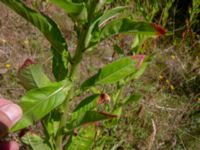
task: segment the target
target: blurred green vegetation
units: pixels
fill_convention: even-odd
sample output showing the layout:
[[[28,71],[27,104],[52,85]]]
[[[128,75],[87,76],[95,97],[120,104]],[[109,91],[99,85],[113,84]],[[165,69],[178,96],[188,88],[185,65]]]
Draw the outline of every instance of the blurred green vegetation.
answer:
[[[130,40],[126,35],[120,38],[117,45],[124,41],[125,42],[127,54],[131,48],[135,48],[133,43],[139,40],[140,44],[138,50],[146,54],[154,54],[152,61],[145,73],[139,81],[132,81],[131,85],[137,91],[141,92],[143,96],[141,101],[136,103],[130,104],[124,108],[122,117],[120,118],[119,123],[116,127],[111,126],[101,134],[107,135],[105,139],[102,139],[96,142],[100,148],[103,142],[105,150],[144,150],[148,149],[157,150],[200,150],[200,1],[198,0],[111,0],[109,7],[117,5],[128,5],[127,13],[132,14],[132,18],[136,20],[145,20],[159,24],[168,31],[166,36],[148,41],[143,37],[136,37]],[[15,68],[11,66],[3,77],[0,77],[0,82],[1,94],[16,99],[16,95],[20,96],[23,91],[22,89],[19,93],[16,89],[19,89],[15,76],[17,72]],[[21,47],[28,49],[30,55],[36,55],[41,62],[47,54],[46,53],[41,41],[34,35],[27,34],[28,40],[24,40]],[[84,63],[91,63],[91,67],[89,71],[83,69],[83,75],[86,76],[95,70],[100,65],[96,61],[103,63],[108,52],[103,51],[95,53],[93,59],[86,58]],[[62,12],[50,13],[59,23],[65,34],[70,34],[70,38],[66,35],[67,40],[73,44],[74,40],[74,35],[70,30],[71,26],[70,21],[63,20]],[[31,6],[44,12],[49,14],[49,6],[48,1],[34,0],[28,1]],[[69,27],[69,31],[64,30],[65,26]],[[112,45],[106,43],[112,50]],[[12,89],[12,95],[8,89]],[[18,94],[14,94],[16,90]]]

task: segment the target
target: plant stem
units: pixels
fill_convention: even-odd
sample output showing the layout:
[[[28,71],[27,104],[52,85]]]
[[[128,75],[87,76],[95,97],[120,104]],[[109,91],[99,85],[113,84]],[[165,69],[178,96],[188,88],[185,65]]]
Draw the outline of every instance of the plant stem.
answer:
[[[117,93],[117,94],[114,101],[115,103],[112,111],[114,111],[117,107],[119,103],[119,102],[122,97],[124,90],[124,86],[123,85],[120,87],[119,88],[116,93]]]
[[[85,48],[85,45],[84,45],[86,37],[88,30],[87,28],[87,30],[83,30],[80,38],[79,38],[77,46],[76,51],[72,60],[72,62],[70,70],[67,78],[72,80],[73,83],[72,87],[68,93],[65,100],[63,104],[60,108],[60,110],[62,113],[59,129],[55,140],[56,144],[56,150],[62,150],[63,148],[62,142],[64,134],[63,136],[62,131],[66,124],[67,118],[67,113],[69,109],[69,102],[72,97],[73,97],[75,89],[74,88],[75,81],[74,81],[77,74],[76,73],[80,63],[82,59],[83,52]]]

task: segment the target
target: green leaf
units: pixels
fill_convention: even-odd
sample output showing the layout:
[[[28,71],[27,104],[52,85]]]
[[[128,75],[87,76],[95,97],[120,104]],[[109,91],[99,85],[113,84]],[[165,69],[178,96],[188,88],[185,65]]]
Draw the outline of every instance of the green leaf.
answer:
[[[53,48],[57,51],[57,55],[61,55],[60,56],[61,59],[65,53],[69,53],[68,51],[67,44],[58,27],[54,21],[47,16],[43,14],[29,8],[22,2],[19,0],[0,0],[0,1],[9,7],[21,16],[31,23],[41,31],[51,44]],[[58,64],[63,68],[62,74],[64,74],[61,76],[66,76],[67,74],[67,69],[65,63],[62,59],[59,60],[62,61]],[[59,81],[63,79],[64,78],[57,78]]]
[[[88,97],[87,97],[79,103],[77,107],[75,108],[73,112],[77,112],[81,110],[79,109],[82,109],[87,110],[85,112],[95,107],[96,106],[98,99],[99,101],[100,95],[101,94],[96,94],[92,95]]]
[[[89,28],[89,31],[88,31],[85,43],[86,47],[88,48],[97,44],[98,43],[101,29],[100,30],[100,25],[104,24],[109,20],[112,18],[113,18],[118,15],[126,8],[128,7],[119,6],[121,7],[118,7],[108,10],[105,12],[99,17],[94,21],[91,24]]]
[[[136,69],[137,70],[128,76],[127,77],[125,80],[127,82],[129,82],[134,79],[135,80],[139,79],[143,73],[144,73],[146,69],[149,64],[152,57],[153,56],[147,56],[141,65],[140,68]]]
[[[125,8],[121,7],[123,8],[114,9],[114,10],[111,14],[113,13],[113,15],[106,19],[104,18],[109,17],[105,13],[105,17],[103,16],[98,18],[90,27],[91,28],[87,38],[86,45],[88,48],[94,46],[105,39],[117,34],[135,34],[144,35],[149,37],[153,37],[157,35],[157,33],[154,27],[149,23],[148,22],[134,21],[130,19],[126,18],[115,19],[107,22],[106,20],[108,20],[113,17],[117,15],[118,14],[115,14],[115,11],[120,11],[116,13],[119,13]],[[101,24],[99,24],[99,20],[101,20]]]
[[[29,91],[21,98],[20,105],[23,110],[23,116],[19,122],[10,130],[12,131],[16,131],[18,130],[26,127],[33,124],[34,122],[39,120],[61,104],[65,99],[67,92],[70,88],[71,87],[71,83],[69,82],[65,83],[54,83],[46,87],[42,88],[34,89]]]
[[[85,89],[89,87],[94,85],[98,85],[114,83],[123,79],[132,73],[135,72],[136,68],[135,67],[135,61],[130,58],[132,57],[123,57],[125,58],[121,58],[118,60],[109,64],[103,68],[99,70],[99,72],[95,75],[84,82],[81,86],[82,89]]]
[[[115,43],[114,47],[113,47],[115,52],[120,55],[125,55],[124,51],[122,50],[124,49],[122,49],[116,44]]]
[[[87,111],[84,115],[83,117],[79,118],[76,119],[78,120],[74,120],[67,125],[67,127],[68,125],[67,130],[72,130],[85,124],[95,123],[96,122],[105,120],[110,119],[116,118],[118,116],[114,115],[101,112],[93,111]]]
[[[65,145],[65,150],[91,150],[93,145],[94,137],[95,139],[96,131],[94,125],[92,125],[85,127],[81,128],[78,132],[78,135],[76,136],[71,136],[70,140],[66,146]]]
[[[74,17],[78,18],[78,19],[86,21],[88,16],[87,9],[85,3],[75,3],[65,0],[50,0],[50,1],[66,11],[68,14],[72,15],[72,19],[74,19]]]
[[[141,99],[141,95],[137,93],[135,94],[133,94],[127,97],[125,101],[124,100],[123,105],[126,105],[133,102],[137,102]]]
[[[53,111],[51,111],[48,116],[44,118],[43,122],[44,128],[45,126],[45,130],[46,136],[47,134],[49,138],[55,138],[56,135],[59,129],[61,117],[62,115],[62,113],[55,110]],[[49,139],[53,141],[55,140],[51,139]]]
[[[70,120],[73,121],[83,117],[87,111],[89,111],[93,109],[98,105],[98,101],[100,97],[100,94],[95,94],[93,95],[92,95],[88,97],[87,97],[80,102],[77,106],[72,113]]]
[[[68,59],[69,55],[68,55],[69,53],[65,51],[62,52],[62,55],[60,55],[57,51],[57,50],[52,47],[51,46],[51,50],[53,54],[53,63],[52,65],[53,69],[53,73],[55,77],[58,80],[56,81],[60,81],[62,80],[66,77],[68,69],[66,68],[68,68],[67,64],[68,66]]]
[[[119,18],[121,19],[114,20],[105,25],[101,31],[99,41],[101,41],[116,34],[123,33],[130,33],[139,34],[143,34],[151,36],[156,36],[156,32],[154,28],[151,24],[146,22],[134,21],[130,19],[126,18]]]
[[[99,25],[99,27],[104,24],[111,19],[112,19],[117,16],[123,11],[129,7],[122,6],[118,6],[120,7],[116,7],[112,9],[107,10],[100,18]]]
[[[106,0],[107,4],[109,4],[113,2],[115,0]]]
[[[39,88],[47,86],[50,82],[49,78],[45,75],[44,71],[41,64],[32,64],[28,66],[19,70],[18,75],[18,79],[19,77],[20,82],[26,90],[27,89]]]
[[[100,0],[96,5],[95,9],[95,13],[99,12],[103,7],[106,3],[106,0]]]
[[[51,150],[50,146],[46,143],[44,139],[43,139],[39,136],[33,133],[29,132],[27,133],[23,136],[21,140],[22,140],[22,142],[28,145],[34,150]]]

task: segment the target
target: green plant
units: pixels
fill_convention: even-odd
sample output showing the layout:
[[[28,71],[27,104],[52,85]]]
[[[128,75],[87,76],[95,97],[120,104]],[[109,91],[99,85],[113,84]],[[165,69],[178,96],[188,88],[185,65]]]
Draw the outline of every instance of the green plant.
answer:
[[[116,125],[121,114],[123,106],[140,99],[140,94],[124,94],[124,89],[128,86],[130,81],[138,78],[144,71],[148,63],[150,58],[143,55],[125,56],[125,53],[118,59],[102,68],[94,75],[82,83],[78,77],[77,72],[82,70],[78,67],[83,59],[84,53],[94,50],[99,43],[117,34],[125,34],[144,35],[150,37],[156,36],[158,32],[154,26],[147,22],[135,21],[124,16],[122,12],[129,7],[121,6],[104,10],[104,6],[112,1],[106,0],[99,0],[97,3],[96,0],[50,0],[50,1],[66,11],[73,21],[75,30],[77,35],[77,46],[74,54],[69,52],[67,44],[60,30],[57,25],[52,19],[45,15],[28,7],[21,0],[0,0],[3,3],[23,17],[41,31],[50,43],[53,58],[52,69],[56,81],[51,81],[44,73],[42,65],[38,64],[28,58],[19,70],[18,75],[21,83],[27,91],[25,95],[21,98],[20,103],[24,114],[22,118],[10,131],[13,132],[21,130],[39,121],[42,123],[44,130],[44,136],[40,136],[30,132],[26,133],[21,140],[33,149],[54,149],[58,150],[65,149],[90,149],[98,144],[95,143],[97,138],[98,125],[94,126],[94,123],[110,119],[114,119],[103,122],[103,127],[108,127]],[[88,91],[92,94],[81,101],[71,113],[69,108],[71,103],[77,96],[83,95]],[[107,85],[112,85],[110,89],[112,92],[110,97],[107,93],[101,92],[104,88],[108,88]],[[110,101],[111,96],[112,104],[104,107],[104,111],[99,111],[101,106],[106,102]]]

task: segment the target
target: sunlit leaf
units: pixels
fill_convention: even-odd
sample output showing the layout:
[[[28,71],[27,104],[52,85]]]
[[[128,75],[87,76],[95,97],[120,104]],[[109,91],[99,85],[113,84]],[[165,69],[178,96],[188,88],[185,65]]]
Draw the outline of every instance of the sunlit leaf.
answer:
[[[116,7],[112,9],[110,9],[106,11],[105,12],[99,19],[100,19],[99,24],[100,27],[101,25],[106,24],[106,22],[110,20],[111,19],[112,19],[117,16],[128,7],[122,6],[118,6],[120,7]]]
[[[126,33],[143,34],[153,36],[157,35],[156,34],[156,31],[153,26],[149,23],[146,22],[134,21],[130,19],[126,18],[120,18],[122,19],[117,19],[112,21],[105,25],[101,31],[100,36],[100,41],[101,41],[113,35],[121,33]]]
[[[42,139],[39,135],[29,132],[27,133],[23,136],[21,140],[22,140],[22,142],[28,145],[34,150],[51,150],[50,146],[46,143],[44,139]]]
[[[122,58],[105,66],[105,67],[99,70],[99,72],[84,82],[81,86],[82,89],[85,89],[91,86],[96,85],[100,85],[105,84],[114,83],[121,80],[129,75],[134,72],[135,72],[136,68],[135,67],[136,62],[129,57],[125,57],[123,58]]]
[[[68,83],[64,83],[68,85],[63,85],[63,83],[54,83],[46,87],[42,88],[34,89],[29,91],[21,98],[20,105],[23,110],[23,116],[20,121],[18,121],[16,125],[10,130],[12,131],[16,131],[18,130],[26,127],[33,124],[34,122],[39,120],[61,104],[65,99],[67,92],[69,89],[71,85],[71,84],[69,81]]]
[[[109,119],[112,119],[117,117],[118,116],[102,112],[92,111],[87,111],[84,115],[83,117],[80,117],[67,124],[67,130],[72,130],[79,127],[83,125],[85,125],[101,121]]]
[[[107,21],[117,16],[124,10],[126,10],[124,9],[128,7],[121,6],[119,7],[115,7],[117,8],[110,9],[106,11],[99,17],[94,21],[91,23],[87,34],[85,43],[86,47],[90,47],[98,43],[100,35],[100,30],[101,32],[100,26],[106,25],[104,24],[108,22]]]
[[[89,125],[86,127],[84,127],[79,130],[77,135],[75,136],[72,135],[70,138],[70,139],[67,145],[66,144],[66,149],[64,150],[88,150],[92,149],[92,147],[94,140],[96,132],[94,125]]]
[[[22,84],[24,88],[28,89],[39,88],[47,86],[50,82],[49,78],[45,75],[44,71],[41,64],[34,64],[30,65],[26,67],[19,70],[18,75],[19,80],[20,78],[20,83]]]
[[[66,11],[68,14],[72,15],[72,19],[77,18],[81,20],[85,20],[86,21],[88,16],[87,9],[85,3],[81,2],[83,3],[76,3],[66,0],[50,0],[50,1]]]

